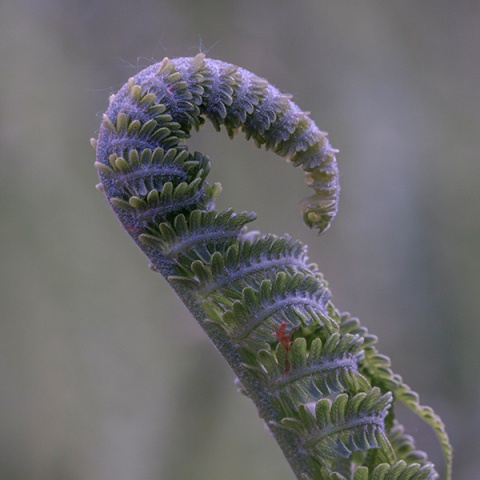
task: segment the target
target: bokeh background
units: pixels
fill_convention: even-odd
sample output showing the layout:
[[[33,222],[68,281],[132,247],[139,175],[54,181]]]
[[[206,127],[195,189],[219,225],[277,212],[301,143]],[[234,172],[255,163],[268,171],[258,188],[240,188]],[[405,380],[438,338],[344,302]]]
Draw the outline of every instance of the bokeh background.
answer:
[[[88,139],[96,134],[109,95],[143,67],[166,56],[190,56],[200,52],[245,67],[294,95],[339,149],[342,191],[339,216],[330,231],[320,238],[303,227],[297,202],[307,194],[301,173],[239,137],[232,141],[207,126],[192,139],[193,147],[211,155],[214,163],[211,180],[220,180],[225,188],[218,205],[258,211],[257,228],[265,232],[290,233],[309,244],[311,256],[328,278],[338,308],[350,311],[380,338],[380,350],[391,357],[394,368],[445,420],[455,448],[455,479],[479,478],[480,254],[480,2],[425,0],[420,2],[279,0],[117,0],[3,0],[0,4],[0,479],[24,480],[292,479],[292,474],[249,400],[236,393],[231,372],[162,278],[148,270],[147,261],[121,229],[95,185],[94,154]],[[442,470],[441,454],[431,430],[405,411],[403,421]]]

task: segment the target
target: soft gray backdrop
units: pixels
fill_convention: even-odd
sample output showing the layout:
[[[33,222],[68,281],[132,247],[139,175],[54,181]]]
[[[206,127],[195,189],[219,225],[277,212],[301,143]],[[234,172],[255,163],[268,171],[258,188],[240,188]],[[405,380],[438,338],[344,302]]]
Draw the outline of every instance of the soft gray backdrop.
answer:
[[[109,96],[139,69],[166,56],[194,55],[201,49],[211,56],[246,67],[294,95],[339,149],[342,190],[340,213],[330,232],[320,238],[302,226],[297,203],[306,193],[301,173],[239,138],[232,141],[207,126],[191,143],[214,158],[212,177],[225,185],[219,206],[257,210],[259,230],[293,234],[310,245],[310,256],[327,276],[338,306],[355,314],[380,340],[380,350],[391,357],[395,370],[443,416],[455,447],[455,479],[478,478],[480,285],[480,4],[476,1],[414,1],[146,0],[108,2],[96,0],[3,0],[0,4],[0,252],[0,478],[24,480],[292,479],[292,474],[249,401],[236,393],[231,372],[163,280],[147,269],[147,261],[121,229],[95,186],[94,153],[88,139],[95,135]],[[404,420],[441,469],[440,451],[429,429],[407,413]]]

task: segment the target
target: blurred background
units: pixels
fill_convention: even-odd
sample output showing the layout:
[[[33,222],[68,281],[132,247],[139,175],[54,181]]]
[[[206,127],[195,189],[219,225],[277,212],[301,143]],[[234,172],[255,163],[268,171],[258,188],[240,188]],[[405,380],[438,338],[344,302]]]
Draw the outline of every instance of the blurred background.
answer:
[[[214,163],[210,181],[220,180],[225,188],[218,206],[258,212],[256,227],[264,232],[289,233],[309,244],[311,257],[329,280],[336,306],[357,316],[379,339],[379,350],[391,357],[394,368],[445,420],[455,449],[455,479],[478,478],[479,460],[480,274],[480,3],[475,1],[365,2],[258,0],[145,0],[108,2],[96,0],[3,0],[0,4],[0,221],[0,478],[20,480],[293,479],[292,474],[249,400],[235,392],[232,373],[163,279],[147,269],[148,262],[121,228],[95,185],[94,152],[88,140],[96,134],[109,95],[142,68],[167,56],[192,56],[200,51],[253,71],[294,96],[339,150],[342,191],[339,215],[328,233],[321,237],[303,227],[297,203],[308,193],[300,172],[238,137],[233,141],[208,126],[192,138],[192,146],[211,156]],[[401,419],[442,471],[441,452],[430,429],[406,411]]]

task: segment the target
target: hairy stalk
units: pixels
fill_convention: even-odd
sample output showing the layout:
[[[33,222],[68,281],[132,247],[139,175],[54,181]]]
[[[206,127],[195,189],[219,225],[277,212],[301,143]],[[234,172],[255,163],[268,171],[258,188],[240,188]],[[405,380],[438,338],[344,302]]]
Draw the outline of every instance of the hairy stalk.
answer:
[[[426,454],[415,449],[414,442],[395,419],[394,404],[400,400],[431,425],[438,436],[446,458],[446,478],[451,479],[451,448],[442,422],[430,408],[419,404],[418,396],[390,368],[389,359],[376,351],[376,339],[354,318],[340,312],[331,304],[330,293],[316,265],[308,261],[306,247],[292,238],[248,231],[246,225],[255,219],[255,213],[216,212],[214,199],[220,191],[219,185],[206,183],[211,160],[199,152],[190,153],[184,141],[208,119],[218,131],[223,125],[230,137],[241,131],[258,145],[266,147],[304,170],[306,182],[315,192],[301,203],[305,224],[322,232],[328,228],[337,211],[339,188],[335,153],[326,136],[305,113],[284,94],[264,80],[244,69],[199,55],[193,58],[166,59],[141,71],[112,96],[101,125],[98,140],[93,140],[101,189],[125,229],[150,260],[152,268],[164,276],[235,372],[241,390],[252,399],[282,450],[298,480],[378,480],[431,480],[439,477]]]

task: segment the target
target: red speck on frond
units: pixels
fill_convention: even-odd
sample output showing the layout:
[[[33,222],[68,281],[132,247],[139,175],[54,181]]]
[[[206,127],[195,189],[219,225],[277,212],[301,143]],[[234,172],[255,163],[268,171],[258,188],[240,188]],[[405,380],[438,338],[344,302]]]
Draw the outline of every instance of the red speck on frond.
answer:
[[[288,357],[291,346],[293,342],[291,338],[293,334],[299,327],[294,328],[288,333],[286,333],[286,328],[289,324],[285,321],[282,321],[278,329],[274,332],[277,340],[284,348],[286,353],[285,360],[285,367],[284,376],[290,371],[290,363]]]

